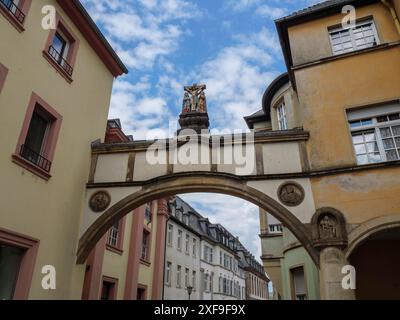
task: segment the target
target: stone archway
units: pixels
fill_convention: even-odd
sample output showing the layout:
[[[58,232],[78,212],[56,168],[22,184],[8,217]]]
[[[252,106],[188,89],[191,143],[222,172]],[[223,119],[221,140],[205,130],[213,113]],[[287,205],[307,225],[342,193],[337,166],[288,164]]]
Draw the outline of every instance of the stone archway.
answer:
[[[130,213],[136,208],[150,201],[164,197],[178,194],[198,192],[209,193],[217,193],[235,196],[248,201],[256,205],[265,210],[278,219],[294,234],[307,251],[314,262],[318,267],[319,263],[319,255],[317,250],[313,246],[310,229],[304,224],[292,213],[282,205],[272,198],[264,193],[247,185],[245,181],[232,175],[227,174],[203,172],[204,173],[184,173],[167,176],[152,180],[147,183],[138,191],[132,193],[116,203],[102,214],[86,231],[80,239],[77,257],[77,264],[83,264],[91,251],[96,244],[112,225],[126,215]]]
[[[384,216],[370,220],[360,225],[349,234],[350,243],[346,255],[351,265],[355,266],[356,274],[356,286],[355,295],[357,299],[367,300],[372,299],[400,299],[400,278],[398,274],[400,267],[400,255],[398,249],[400,245],[400,215],[392,216]]]

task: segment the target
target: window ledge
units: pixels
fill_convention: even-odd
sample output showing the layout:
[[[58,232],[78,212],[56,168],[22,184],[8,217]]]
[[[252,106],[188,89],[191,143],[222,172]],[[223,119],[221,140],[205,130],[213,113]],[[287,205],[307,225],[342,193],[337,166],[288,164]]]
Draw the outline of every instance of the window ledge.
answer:
[[[19,155],[17,154],[13,154],[12,157],[12,161],[16,164],[36,175],[41,178],[47,181],[51,178],[51,175],[47,172],[23,158]]]
[[[108,244],[106,244],[106,249],[111,252],[115,253],[119,255],[122,255],[123,254],[123,250],[120,248],[115,247]]]
[[[148,261],[141,259],[140,258],[140,263],[148,267],[152,266],[150,265],[152,264]]]
[[[25,31],[24,25],[2,5],[0,3],[0,12],[13,26],[17,31],[21,33]]]
[[[67,72],[65,72],[63,68],[55,61],[47,51],[43,50],[43,56],[56,70],[70,85],[73,81],[73,79],[69,76]]]
[[[373,52],[381,50],[388,49],[400,46],[400,41],[393,41],[395,42],[384,43],[371,47],[357,50],[349,52],[336,55],[333,55],[316,60],[297,65],[292,67],[293,72],[294,71],[321,64],[349,57],[366,53]]]

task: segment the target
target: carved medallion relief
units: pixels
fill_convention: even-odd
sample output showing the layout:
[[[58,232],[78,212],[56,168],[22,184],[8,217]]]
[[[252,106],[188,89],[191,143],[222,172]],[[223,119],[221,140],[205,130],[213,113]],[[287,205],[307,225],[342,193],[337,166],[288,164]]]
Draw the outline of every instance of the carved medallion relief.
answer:
[[[287,182],[280,186],[278,191],[278,195],[279,199],[283,204],[287,206],[292,207],[298,206],[304,201],[305,195],[304,188],[303,190],[302,186],[297,183],[293,182]]]
[[[92,211],[97,213],[105,211],[109,206],[111,202],[111,197],[108,192],[104,191],[99,191],[92,195],[89,201],[89,207],[90,207]]]

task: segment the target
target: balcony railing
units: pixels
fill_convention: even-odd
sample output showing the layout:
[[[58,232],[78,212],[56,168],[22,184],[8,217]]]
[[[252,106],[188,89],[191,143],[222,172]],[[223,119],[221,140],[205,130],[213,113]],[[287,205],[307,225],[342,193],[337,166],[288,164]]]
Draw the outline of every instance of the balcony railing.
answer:
[[[50,172],[51,166],[52,163],[48,160],[25,145],[22,145],[20,151],[20,156],[26,160],[37,166],[47,172]]]
[[[4,6],[7,11],[11,13],[22,25],[25,19],[25,15],[12,0],[0,0],[0,5]]]
[[[72,76],[73,70],[73,69],[71,66],[62,56],[53,46],[50,46],[48,52],[50,55],[59,66],[70,76]]]

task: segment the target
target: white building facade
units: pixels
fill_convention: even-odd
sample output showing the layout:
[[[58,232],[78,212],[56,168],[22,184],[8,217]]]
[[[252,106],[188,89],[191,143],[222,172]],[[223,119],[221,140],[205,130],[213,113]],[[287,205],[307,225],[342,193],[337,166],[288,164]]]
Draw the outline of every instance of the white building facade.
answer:
[[[164,300],[189,300],[189,291],[191,300],[242,300],[258,298],[264,299],[264,294],[251,286],[246,288],[254,282],[249,282],[249,277],[257,275],[264,280],[268,281],[261,264],[257,263],[254,258],[235,237],[220,224],[213,224],[197,212],[179,197],[175,197],[170,203],[170,217],[167,224],[164,287]],[[251,297],[248,292],[255,292]],[[260,283],[259,289],[265,284]],[[260,297],[255,296],[259,291]]]
[[[189,222],[189,215],[187,211],[183,210],[182,206],[177,206],[175,201],[170,204],[170,216],[167,225],[165,271],[164,280],[164,300],[188,300],[190,290],[190,299],[195,300],[200,300],[200,235],[191,228]]]

